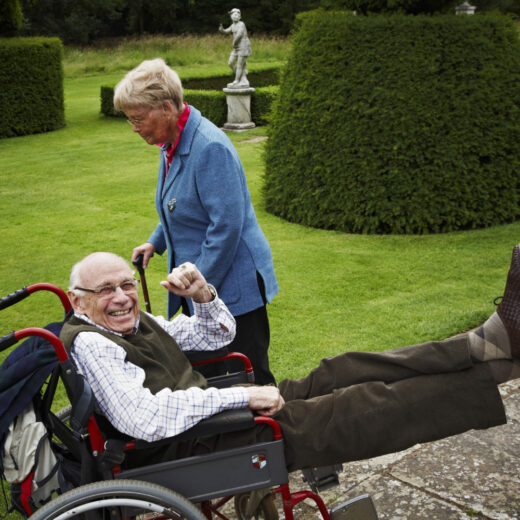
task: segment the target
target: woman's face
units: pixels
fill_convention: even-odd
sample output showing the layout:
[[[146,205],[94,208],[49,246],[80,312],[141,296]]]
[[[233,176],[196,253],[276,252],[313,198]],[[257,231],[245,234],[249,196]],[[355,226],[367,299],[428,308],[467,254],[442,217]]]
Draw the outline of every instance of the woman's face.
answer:
[[[151,145],[170,142],[174,142],[178,128],[176,124],[178,118],[172,104],[165,103],[161,106],[152,108],[146,107],[140,107],[129,109],[125,111],[128,121],[132,126],[133,131],[139,134],[141,138]]]

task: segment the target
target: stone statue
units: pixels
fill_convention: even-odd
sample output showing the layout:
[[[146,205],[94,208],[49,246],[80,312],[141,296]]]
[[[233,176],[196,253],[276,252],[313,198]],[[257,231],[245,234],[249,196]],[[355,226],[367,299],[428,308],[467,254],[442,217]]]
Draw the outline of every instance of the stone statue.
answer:
[[[249,82],[247,79],[247,57],[252,54],[250,42],[247,35],[247,30],[245,24],[241,20],[241,13],[239,8],[234,8],[229,12],[232,22],[228,28],[224,28],[221,23],[219,27],[219,31],[226,34],[233,33],[233,47],[229,59],[228,64],[235,74],[235,80],[228,84],[228,88],[245,88],[249,87]]]

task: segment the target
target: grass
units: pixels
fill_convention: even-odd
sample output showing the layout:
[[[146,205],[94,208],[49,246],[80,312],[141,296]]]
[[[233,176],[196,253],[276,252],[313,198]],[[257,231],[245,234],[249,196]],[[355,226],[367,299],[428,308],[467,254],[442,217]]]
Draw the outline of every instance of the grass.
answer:
[[[152,35],[139,38],[122,38],[103,40],[93,47],[66,47],[64,54],[64,66],[66,77],[84,77],[86,73],[96,75],[102,73],[126,72],[144,60],[161,56],[171,67],[201,68],[204,75],[210,75],[214,72],[228,71],[227,63],[232,44],[232,37],[216,33],[215,35],[198,36],[194,35],[172,36],[162,36]],[[289,46],[288,39],[255,35],[253,42],[253,55],[247,60],[251,70],[260,65],[268,63],[278,63],[286,60]]]
[[[271,245],[280,291],[268,309],[271,325],[270,363],[278,379],[304,376],[323,357],[350,350],[376,351],[432,339],[441,339],[479,324],[494,310],[493,299],[502,293],[512,248],[520,236],[520,222],[482,230],[423,236],[363,236],[306,228],[282,220],[264,211],[261,196],[263,142],[251,138],[265,135],[265,128],[259,128],[230,136],[243,161],[257,217]],[[145,57],[158,54],[159,49],[126,51],[124,46],[116,54],[102,50],[66,51],[65,72],[66,128],[51,133],[0,140],[1,173],[0,296],[35,282],[50,282],[66,288],[71,265],[94,250],[109,250],[129,258],[133,247],[145,241],[158,221],[153,203],[158,162],[158,150],[145,144],[123,120],[102,117],[99,113],[99,86],[120,79],[124,67],[132,67]],[[0,333],[62,319],[60,304],[54,295],[37,293],[0,313]],[[154,313],[165,313],[165,294],[158,282],[165,277],[166,258],[154,257],[146,274]],[[84,73],[92,63],[107,63],[104,74]]]

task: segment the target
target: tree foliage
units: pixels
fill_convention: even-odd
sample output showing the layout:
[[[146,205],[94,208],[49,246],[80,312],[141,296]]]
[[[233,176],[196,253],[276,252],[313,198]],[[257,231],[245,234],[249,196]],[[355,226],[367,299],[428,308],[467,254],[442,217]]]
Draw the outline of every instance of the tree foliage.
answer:
[[[84,44],[101,37],[166,33],[207,33],[216,32],[220,23],[227,25],[231,24],[228,12],[231,8],[239,6],[250,33],[288,34],[291,30],[295,16],[299,12],[318,7],[321,0],[241,0],[239,4],[234,0],[156,0],[152,2],[141,0],[22,0],[25,19],[25,33],[59,36],[65,43],[73,43]]]
[[[0,36],[13,36],[21,29],[22,23],[22,12],[20,2],[19,0],[0,0]]]
[[[96,38],[111,33],[118,35],[124,34],[119,24],[125,8],[126,0],[22,0],[22,4],[24,16],[24,35],[37,35],[58,36],[63,42],[68,43],[86,44]]]
[[[477,12],[482,12],[496,10],[500,11],[504,13],[510,13],[517,16],[520,16],[520,0],[473,0],[469,3],[477,7]]]
[[[463,0],[322,0],[321,5],[325,10],[353,10],[360,14],[383,13],[420,14],[453,13],[455,7],[463,2]],[[520,0],[470,0],[469,3],[477,7],[477,12],[482,12],[494,10],[498,10],[505,13],[511,13],[520,15]]]

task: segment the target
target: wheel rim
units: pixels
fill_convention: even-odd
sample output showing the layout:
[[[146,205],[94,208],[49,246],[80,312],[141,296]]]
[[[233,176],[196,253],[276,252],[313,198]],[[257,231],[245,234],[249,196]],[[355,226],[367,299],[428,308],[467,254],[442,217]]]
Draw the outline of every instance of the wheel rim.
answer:
[[[60,514],[53,517],[53,520],[65,520],[74,518],[84,513],[98,510],[99,512],[105,514],[106,509],[115,508],[134,508],[142,512],[129,516],[122,517],[137,520],[147,518],[147,513],[156,513],[162,516],[153,518],[178,519],[183,517],[176,512],[168,509],[161,505],[155,504],[149,501],[127,498],[112,498],[86,502]],[[106,514],[110,514],[107,510]]]
[[[98,482],[81,486],[55,498],[33,514],[34,520],[68,520],[72,519],[95,520],[206,520],[204,516],[196,506],[184,497],[164,487],[141,481],[123,480],[114,480]]]

